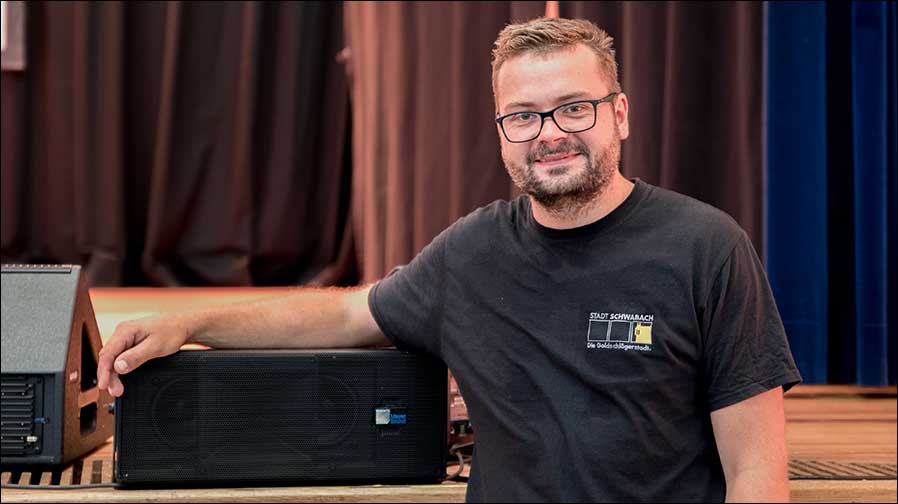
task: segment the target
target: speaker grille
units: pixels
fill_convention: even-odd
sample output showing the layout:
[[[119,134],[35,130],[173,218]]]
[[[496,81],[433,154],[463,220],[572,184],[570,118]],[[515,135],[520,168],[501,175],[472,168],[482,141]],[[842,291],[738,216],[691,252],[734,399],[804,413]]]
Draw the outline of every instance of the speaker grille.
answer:
[[[124,377],[126,391],[116,408],[116,475],[121,482],[260,481],[285,481],[437,479],[445,474],[447,373],[444,365],[435,359],[389,350],[326,351],[186,351],[148,363]],[[404,425],[375,425],[375,408],[389,407],[406,412]]]
[[[0,423],[0,437],[2,437],[2,456],[22,456],[40,453],[39,434],[35,420],[37,412],[37,402],[36,379],[32,377],[11,375],[3,375],[0,381]]]

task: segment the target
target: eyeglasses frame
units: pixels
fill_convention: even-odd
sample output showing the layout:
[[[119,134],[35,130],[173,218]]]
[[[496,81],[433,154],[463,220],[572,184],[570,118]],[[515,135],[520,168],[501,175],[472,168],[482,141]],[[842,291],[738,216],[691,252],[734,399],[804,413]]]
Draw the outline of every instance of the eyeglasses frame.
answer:
[[[559,105],[551,110],[545,112],[531,111],[518,111],[503,115],[495,119],[499,125],[507,141],[511,143],[524,143],[529,142],[539,137],[543,128],[546,118],[550,118],[560,130],[566,133],[577,133],[589,130],[595,126],[597,122],[597,108],[599,104],[606,102],[611,102],[621,92],[612,92],[604,97],[596,100],[577,100]],[[592,124],[588,127],[576,130],[567,130],[560,126],[554,116],[555,112],[560,109],[578,103],[589,103],[593,105],[594,111],[594,119]],[[503,120],[509,117],[522,113],[531,113],[540,116],[540,128],[533,137],[526,140],[511,140],[505,130]]]

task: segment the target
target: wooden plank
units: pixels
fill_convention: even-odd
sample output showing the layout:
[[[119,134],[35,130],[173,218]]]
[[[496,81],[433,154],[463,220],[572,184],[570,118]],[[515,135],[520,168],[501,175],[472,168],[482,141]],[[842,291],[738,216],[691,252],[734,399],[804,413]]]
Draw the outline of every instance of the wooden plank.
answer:
[[[69,485],[74,484],[73,479],[74,465],[70,464],[64,468],[61,474],[59,485]]]
[[[3,502],[121,502],[125,503],[136,502],[341,502],[464,502],[466,485],[418,485],[412,486],[309,487],[205,489],[151,490],[119,490],[110,488],[75,490],[70,492],[55,490],[3,490]]]
[[[831,460],[853,462],[895,463],[898,439],[898,428],[895,423],[873,422],[844,422],[840,423],[828,422],[792,422],[786,424],[786,437],[790,458],[808,460]]]
[[[112,471],[113,467],[112,458],[103,458],[102,476],[101,483],[114,483]]]
[[[844,397],[823,398],[815,397],[801,397],[793,399],[787,399],[784,404],[787,421],[791,422],[808,421],[876,421],[895,422],[898,417],[895,398],[867,398],[855,396],[846,396]]]
[[[791,502],[831,503],[836,502],[896,502],[896,492],[898,488],[896,480],[848,481],[813,480],[791,480],[790,484]]]
[[[70,492],[35,490],[3,490],[3,502],[199,502],[294,502],[298,501],[313,502],[464,502],[465,485],[423,485],[414,487],[383,486],[377,487],[308,487],[215,489],[149,490],[126,491],[111,489],[81,490]],[[790,483],[792,502],[896,502],[896,481],[844,481],[794,480]]]

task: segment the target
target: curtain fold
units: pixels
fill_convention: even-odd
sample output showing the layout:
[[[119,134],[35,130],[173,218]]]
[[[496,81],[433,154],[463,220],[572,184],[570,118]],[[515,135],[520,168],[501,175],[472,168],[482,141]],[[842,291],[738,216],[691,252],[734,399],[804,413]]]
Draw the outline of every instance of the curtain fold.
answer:
[[[878,2],[853,2],[851,8],[851,24],[852,74],[855,85],[852,92],[853,116],[855,218],[856,324],[857,345],[856,356],[857,382],[862,385],[882,385],[895,382],[896,323],[888,315],[896,313],[895,270],[898,259],[895,248],[895,212],[896,148],[896,50],[895,46],[896,10],[894,3]],[[890,279],[892,283],[891,294],[888,286]],[[886,213],[891,206],[892,214]]]
[[[152,283],[162,285],[205,283],[213,285],[249,285],[253,283],[249,263],[253,246],[251,221],[253,208],[252,119],[257,79],[260,4],[228,3],[212,11],[206,11],[203,5],[189,2],[164,3],[166,19],[162,65],[162,100],[159,110],[158,129],[154,151],[157,155],[152,169],[146,243],[142,256],[143,269]]]
[[[784,3],[768,3],[766,132],[767,136],[766,246],[764,255],[768,274],[796,362],[806,383],[825,383],[827,379],[828,345],[828,265],[827,190],[826,9],[822,3]]]

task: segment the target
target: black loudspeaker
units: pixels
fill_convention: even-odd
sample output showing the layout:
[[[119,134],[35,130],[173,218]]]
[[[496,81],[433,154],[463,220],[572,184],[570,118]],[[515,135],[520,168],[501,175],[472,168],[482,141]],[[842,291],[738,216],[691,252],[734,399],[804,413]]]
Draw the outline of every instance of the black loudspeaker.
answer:
[[[124,486],[239,484],[413,483],[438,481],[446,475],[447,435],[447,368],[440,360],[428,356],[390,349],[357,349],[349,350],[184,350],[167,357],[152,360],[123,377],[126,392],[116,400],[115,481]]]
[[[102,344],[90,298],[79,265],[2,265],[2,351],[0,357],[2,376],[2,466],[46,466],[63,465],[106,442],[113,433],[114,421],[109,409],[113,403],[110,395],[96,388],[97,356]]]

